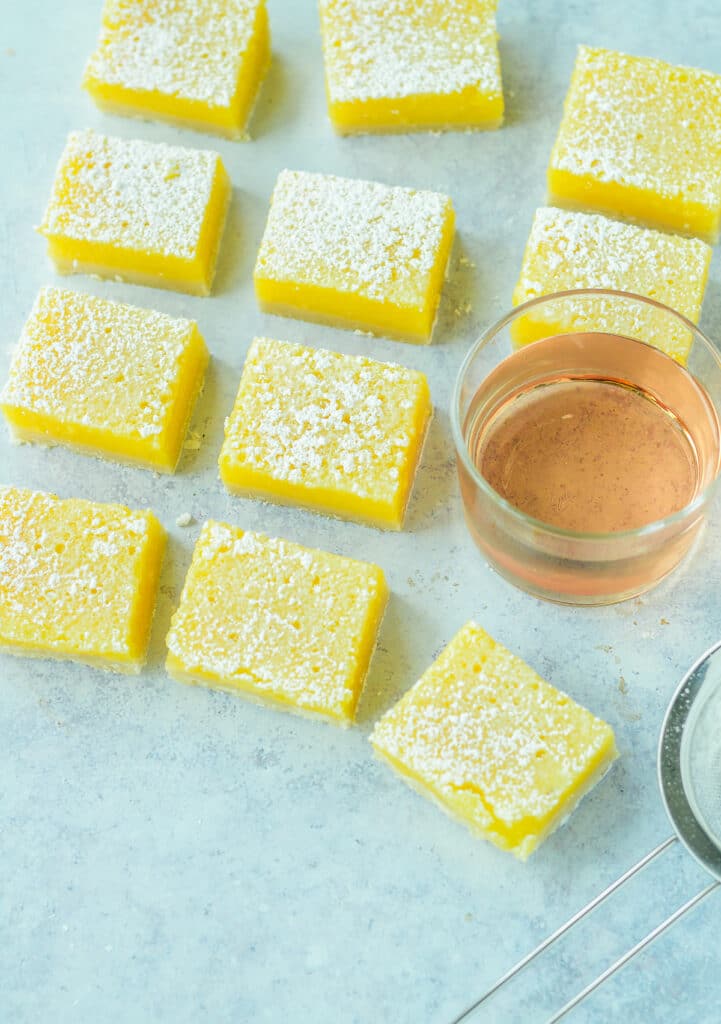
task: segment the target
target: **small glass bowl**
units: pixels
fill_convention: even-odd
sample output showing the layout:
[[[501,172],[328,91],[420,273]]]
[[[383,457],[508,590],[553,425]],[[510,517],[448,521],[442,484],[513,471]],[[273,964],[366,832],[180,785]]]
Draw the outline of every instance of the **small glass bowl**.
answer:
[[[697,538],[716,492],[721,456],[721,356],[707,337],[685,317],[652,299],[617,291],[584,288],[533,299],[519,306],[487,330],[470,350],[459,372],[452,400],[451,418],[465,517],[472,537],[491,565],[510,582],[540,598],[573,605],[609,604],[631,598],[651,588],[675,568]],[[636,382],[637,368],[643,366],[644,389],[656,395],[662,403],[681,416],[699,452],[699,484],[691,502],[677,512],[635,529],[608,533],[582,533],[560,528],[529,516],[504,499],[479,472],[470,454],[469,433],[480,416],[489,416],[516,389],[543,380],[543,338],[581,334],[607,335],[608,345],[599,338],[590,340],[603,355],[595,361],[577,350],[570,338],[565,344],[566,372]],[[674,401],[687,399],[662,393],[669,358],[654,345],[662,337],[695,381],[686,415],[674,407]],[[529,357],[511,370],[500,364],[529,337],[537,339],[520,347]]]

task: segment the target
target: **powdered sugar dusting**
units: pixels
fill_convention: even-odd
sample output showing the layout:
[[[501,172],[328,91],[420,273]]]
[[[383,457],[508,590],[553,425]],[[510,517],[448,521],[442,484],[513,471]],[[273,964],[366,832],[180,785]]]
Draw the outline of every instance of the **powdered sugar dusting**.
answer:
[[[656,59],[634,57],[611,51],[580,46],[559,134],[551,159],[551,168],[653,192],[667,199],[679,199],[715,208],[721,205],[721,76],[700,70],[673,66]]]
[[[451,211],[450,200],[444,195],[329,175],[285,170],[279,174],[255,270],[256,277],[326,287],[378,300],[416,307],[422,304],[432,270],[436,262],[444,228]]]
[[[558,291],[582,288],[609,288],[652,297],[695,321],[699,317],[711,255],[711,248],[700,240],[681,237],[613,220],[602,215],[562,210],[546,207],[536,211],[518,283],[514,291],[514,303]],[[677,357],[687,355],[691,339],[688,331],[666,315],[637,303],[625,304],[617,300],[599,297],[592,300],[563,299],[555,301],[548,309],[532,310],[527,316],[568,330],[589,328],[637,336]]]
[[[108,657],[131,654],[133,614],[139,582],[138,567],[149,536],[150,514],[132,511],[117,505],[106,505],[75,499],[61,500],[47,493],[0,486],[0,644],[32,650],[43,646],[50,653],[72,653],[79,657]]]
[[[233,99],[258,10],[264,0],[107,0],[103,15],[103,24],[96,48],[86,67],[86,79],[138,91],[153,92],[207,104],[212,107],[228,107]]]
[[[363,635],[369,621],[377,620],[386,594],[382,571],[377,567],[256,533],[249,533],[211,520],[203,526],[167,641],[169,650],[192,678],[229,688],[242,682],[259,696],[279,701],[310,712],[345,717],[352,713],[367,667],[370,651],[364,650]]]
[[[0,400],[9,407],[53,419],[63,426],[76,425],[109,432],[118,437],[154,437],[166,430],[177,396],[176,387],[182,360],[196,328],[194,322],[57,288],[41,290],[17,346]]]
[[[71,132],[57,170],[53,190],[40,230],[46,235],[187,259],[195,256],[214,180],[220,166],[220,156],[214,152],[100,135],[90,130]]]
[[[672,235],[635,225],[617,221],[603,215],[544,207],[536,210],[528,245],[529,253],[542,253],[543,263],[538,269],[546,269],[556,290],[586,287],[604,287],[636,291],[633,285],[641,278],[656,282],[659,288],[676,286],[681,275],[695,290],[703,280],[711,248],[700,240]],[[528,282],[524,289],[526,297],[546,292],[535,290],[534,282]],[[681,306],[669,303],[682,312]]]
[[[264,338],[255,339],[248,354],[234,410],[228,423],[221,461],[268,475],[273,481],[283,481],[309,489],[321,487],[377,501],[393,502],[407,480],[418,455],[427,417],[418,415],[418,407],[426,402],[427,388],[423,374],[399,366]]]
[[[326,75],[330,101],[336,103],[424,95],[451,95],[473,87],[486,95],[499,95],[502,89],[495,20],[495,0],[421,0],[413,4],[405,0],[322,0],[320,5]]]
[[[612,736],[610,727],[545,682],[516,656],[495,642],[473,622],[462,629],[417,684],[377,724],[371,740],[377,748],[406,768],[457,811],[461,793],[475,796],[474,825],[501,837],[524,824],[533,833],[543,829],[546,816],[561,813],[574,788],[588,775]]]

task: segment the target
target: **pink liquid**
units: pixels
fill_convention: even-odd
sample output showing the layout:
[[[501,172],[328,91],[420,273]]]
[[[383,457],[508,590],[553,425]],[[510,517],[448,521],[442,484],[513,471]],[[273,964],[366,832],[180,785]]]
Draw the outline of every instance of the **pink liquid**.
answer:
[[[670,411],[639,389],[603,380],[570,380],[562,378],[530,388],[506,402],[484,427],[471,454],[479,470],[497,492],[523,512],[552,525],[579,532],[612,532],[636,528],[670,515],[687,505],[695,494],[699,475],[696,450],[685,428]]]
[[[578,334],[547,338],[520,349],[499,363],[467,399],[463,429],[469,458],[491,489],[530,519],[521,520],[483,488],[460,459],[459,476],[469,530],[493,566],[514,583],[540,596],[576,603],[601,603],[637,594],[657,582],[676,565],[692,544],[703,521],[704,504],[687,509],[714,479],[719,469],[720,429],[715,409],[704,389],[692,375],[658,349],[614,334]],[[639,536],[629,531],[666,520],[650,534]],[[667,522],[675,512],[681,518]]]

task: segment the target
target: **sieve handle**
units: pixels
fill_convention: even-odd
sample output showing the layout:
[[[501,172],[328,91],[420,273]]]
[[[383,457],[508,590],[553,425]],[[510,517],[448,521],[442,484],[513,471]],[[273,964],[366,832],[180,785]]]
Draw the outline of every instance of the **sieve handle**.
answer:
[[[647,854],[576,913],[528,954],[519,961],[477,1000],[450,1023],[457,1024],[469,1019],[470,1015],[525,969],[528,965],[585,917],[592,912],[611,895],[678,840],[677,835],[672,835]],[[614,972],[644,946],[639,944],[623,961],[615,964],[589,987],[589,992]],[[695,902],[691,902],[660,926],[662,931],[693,906]],[[560,1012],[561,1016],[573,1007],[588,992],[584,991],[572,1004],[567,1004]],[[694,899],[696,903],[711,891],[712,886]],[[646,944],[654,939],[648,937],[642,941]],[[553,1020],[559,1020],[560,1016],[556,1016]]]
[[[555,1024],[581,1003],[584,999],[662,934],[684,915],[703,900],[712,892],[721,885],[720,881],[714,881],[698,893],[670,915],[635,945],[612,964],[580,992],[563,1006],[559,1011],[548,1020],[547,1024]]]

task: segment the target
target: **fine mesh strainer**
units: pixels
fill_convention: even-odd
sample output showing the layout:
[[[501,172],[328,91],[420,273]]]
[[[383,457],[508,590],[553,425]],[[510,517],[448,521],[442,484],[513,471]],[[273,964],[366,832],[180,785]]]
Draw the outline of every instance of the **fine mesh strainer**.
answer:
[[[675,833],[652,850],[502,976],[493,986],[454,1020],[453,1024],[475,1020],[479,1021],[488,1001],[541,954],[641,870],[679,841],[713,877],[713,881],[664,920],[635,945],[620,957],[547,1020],[547,1024],[555,1024],[581,1003],[586,997],[721,885],[721,641],[710,649],[696,662],[682,681],[672,699],[665,716],[658,748],[658,774],[660,790]]]

